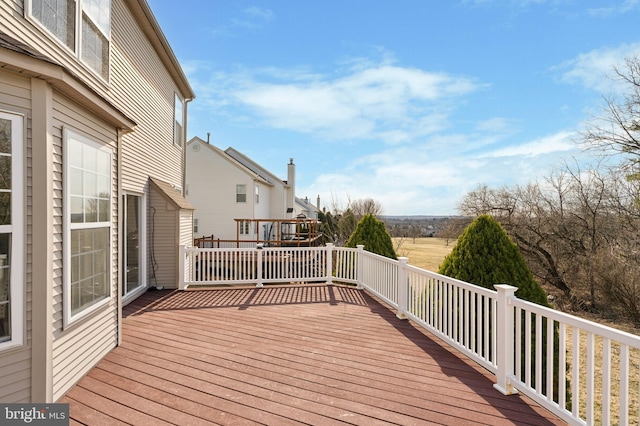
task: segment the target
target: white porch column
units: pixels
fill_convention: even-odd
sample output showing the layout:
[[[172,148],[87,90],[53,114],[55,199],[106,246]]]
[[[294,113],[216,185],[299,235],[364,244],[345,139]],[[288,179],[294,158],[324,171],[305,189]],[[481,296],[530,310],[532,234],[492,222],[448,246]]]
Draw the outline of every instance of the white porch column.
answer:
[[[334,244],[332,243],[326,243],[326,284],[331,285],[333,284],[332,280],[333,254]]]
[[[364,289],[364,284],[362,279],[363,275],[363,267],[364,269],[363,263],[364,263],[363,259],[364,245],[357,245],[357,253],[356,266],[357,268],[355,277],[357,281],[357,289],[361,290]]]
[[[407,263],[408,265],[408,257],[399,257],[398,260],[397,287],[397,295],[398,311],[396,317],[400,319],[407,319],[406,313],[407,309],[408,293],[408,278],[406,268]]]
[[[263,287],[263,249],[263,244],[259,243],[261,244],[257,244],[256,250],[257,254],[256,266],[257,276],[257,283],[256,287],[260,288]]]
[[[510,302],[515,296],[516,287],[504,284],[494,285],[498,293],[497,296],[497,312],[495,332],[496,344],[497,382],[493,387],[505,395],[509,395],[519,393],[513,386],[511,377],[514,373],[514,326],[515,322],[514,313],[514,309]]]

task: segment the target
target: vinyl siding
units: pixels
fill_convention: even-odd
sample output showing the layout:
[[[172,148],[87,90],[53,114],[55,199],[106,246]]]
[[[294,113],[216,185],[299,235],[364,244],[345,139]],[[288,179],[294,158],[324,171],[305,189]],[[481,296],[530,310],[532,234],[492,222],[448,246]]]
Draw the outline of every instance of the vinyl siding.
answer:
[[[183,186],[182,177],[183,164],[182,149],[173,144],[173,114],[175,93],[181,92],[134,18],[123,0],[112,0],[110,74],[108,83],[102,80],[67,49],[46,34],[42,28],[24,17],[24,0],[0,1],[0,28],[9,35],[24,42],[69,70],[137,123],[135,131],[124,137],[123,166],[128,173],[123,173],[123,189],[131,191],[146,192],[148,176],[157,177],[178,187]]]
[[[138,124],[133,133],[123,136],[123,190],[146,193],[148,177],[156,177],[177,187],[182,187],[182,148],[174,145],[173,138],[174,97],[178,89],[148,40],[134,20],[129,10],[122,0],[112,0],[112,49],[111,94],[119,107]]]
[[[253,197],[254,179],[247,172],[220,156],[225,154],[203,143],[195,142],[187,147],[187,161],[189,165],[187,172],[187,179],[189,190],[187,200],[195,207],[194,218],[198,218],[198,232],[196,237],[213,235],[217,238],[224,239],[236,239],[236,218],[254,218]],[[247,203],[236,203],[236,184],[245,184],[247,188]],[[202,146],[195,152],[192,145],[196,143]]]
[[[29,402],[31,395],[31,292],[31,280],[32,260],[30,255],[32,246],[31,227],[31,205],[30,190],[27,184],[27,190],[25,194],[26,206],[26,216],[25,225],[26,229],[25,242],[26,261],[25,270],[25,346],[0,352],[0,401],[9,403],[22,402]],[[31,139],[30,135],[31,123],[29,111],[31,107],[31,95],[30,80],[10,72],[0,70],[0,109],[25,115],[26,127],[26,148],[27,158],[25,162],[25,183],[29,184],[31,175],[30,160],[30,147]]]
[[[148,221],[150,232],[149,238],[150,258],[154,260],[154,263],[149,265],[149,283],[159,287],[172,288],[176,287],[177,273],[178,243],[177,237],[178,233],[178,211],[158,190],[151,190],[150,201],[150,212]]]
[[[117,234],[118,207],[116,162],[117,158],[116,129],[76,106],[73,101],[54,91],[53,113],[54,127],[54,246],[53,260],[54,264],[53,314],[52,327],[54,331],[53,344],[53,397],[56,401],[80,378],[117,344],[117,316],[116,297],[118,289],[117,272],[118,258],[117,249],[118,245]],[[111,146],[113,150],[112,201],[112,297],[109,303],[87,317],[80,320],[63,330],[63,180],[62,130],[64,126],[91,139]]]
[[[179,245],[183,245],[190,246],[193,244],[193,210],[180,210],[180,226]]]

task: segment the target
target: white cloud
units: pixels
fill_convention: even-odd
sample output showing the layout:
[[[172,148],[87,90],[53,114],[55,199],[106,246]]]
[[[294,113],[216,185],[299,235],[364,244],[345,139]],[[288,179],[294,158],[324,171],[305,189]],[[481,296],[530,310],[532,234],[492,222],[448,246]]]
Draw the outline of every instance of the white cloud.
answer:
[[[384,209],[384,214],[425,214],[434,215],[455,213],[457,205],[464,195],[481,183],[492,186],[530,183],[551,172],[553,168],[561,166],[563,161],[579,152],[578,147],[571,142],[572,132],[560,132],[553,135],[517,146],[508,147],[486,154],[470,155],[470,149],[485,138],[491,138],[491,134],[479,134],[477,138],[462,134],[431,137],[425,144],[388,147],[383,151],[355,158],[340,172],[321,173],[307,186],[297,188],[296,192],[314,199],[319,194],[323,205],[330,209],[333,202],[344,208],[350,200],[370,197],[380,202]]]
[[[617,47],[596,49],[580,55],[551,69],[561,72],[561,80],[568,83],[580,84],[590,89],[603,93],[616,92],[617,82],[612,78],[614,74],[614,67],[619,67],[624,63],[624,59],[632,56],[640,51],[640,43],[634,43],[630,44],[623,44]]]
[[[389,143],[396,143],[432,133],[445,127],[452,99],[477,90],[480,86],[469,78],[429,72],[423,70],[389,65],[387,64],[354,70],[345,75],[319,77],[315,75],[313,81],[261,82],[256,78],[233,95],[237,102],[249,107],[270,126],[305,133],[317,134],[324,138],[337,140],[381,138]]]
[[[630,12],[635,10],[640,7],[640,0],[625,0],[620,3],[611,6],[598,8],[591,8],[587,11],[589,15],[599,17],[607,17],[614,16]]]
[[[532,157],[547,154],[570,151],[576,149],[576,145],[572,140],[575,136],[574,132],[563,131],[550,136],[539,139],[520,145],[510,146],[480,155],[481,158],[488,157],[496,158],[497,157],[513,157],[517,156],[524,157]]]

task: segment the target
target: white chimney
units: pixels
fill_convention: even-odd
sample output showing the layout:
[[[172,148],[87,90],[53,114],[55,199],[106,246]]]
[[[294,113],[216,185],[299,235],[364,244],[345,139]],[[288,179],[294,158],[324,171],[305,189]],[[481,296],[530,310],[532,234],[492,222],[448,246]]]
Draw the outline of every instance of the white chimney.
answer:
[[[288,165],[288,170],[287,183],[289,187],[287,195],[286,205],[287,207],[287,217],[293,218],[295,215],[294,211],[295,195],[295,165],[293,162],[293,158],[290,158],[290,161]]]

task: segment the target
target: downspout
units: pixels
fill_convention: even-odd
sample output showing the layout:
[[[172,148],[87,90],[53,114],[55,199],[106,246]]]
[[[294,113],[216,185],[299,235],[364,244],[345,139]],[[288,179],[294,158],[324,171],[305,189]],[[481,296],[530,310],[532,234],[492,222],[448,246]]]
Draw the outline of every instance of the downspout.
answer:
[[[123,204],[122,159],[123,161],[122,146],[122,139],[125,132],[121,129],[117,129],[116,133],[117,137],[117,166],[116,170],[117,174],[117,180],[118,220],[117,224],[118,246],[118,261],[117,276],[118,288],[116,300],[117,308],[117,346],[122,345],[122,315],[123,303],[122,298],[123,276],[122,269],[127,266],[123,264],[124,252],[124,243],[123,228],[124,230]]]

